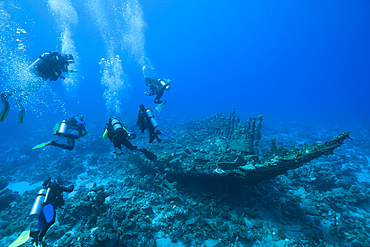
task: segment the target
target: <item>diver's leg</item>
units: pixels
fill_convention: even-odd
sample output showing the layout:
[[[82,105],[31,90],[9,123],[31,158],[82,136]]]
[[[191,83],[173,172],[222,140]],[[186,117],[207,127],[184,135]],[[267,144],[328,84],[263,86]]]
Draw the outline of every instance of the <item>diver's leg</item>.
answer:
[[[163,91],[161,92],[159,92],[156,97],[154,101],[154,103],[159,104],[161,104],[163,101],[159,99],[162,97],[163,93]]]
[[[78,131],[74,129],[69,129],[67,133],[59,133],[55,134],[61,137],[64,137],[73,139],[77,139],[81,136],[79,136],[79,132]]]
[[[55,146],[60,148],[65,149],[70,151],[73,150],[75,142],[75,139],[69,138],[67,138],[67,144],[64,144],[58,143],[55,141],[53,141],[47,145]]]
[[[155,137],[159,144],[162,140],[159,138],[159,134],[161,134],[161,133],[158,129],[155,133]]]
[[[24,86],[19,86],[17,87],[16,87],[12,89],[9,91],[5,92],[1,94],[3,99],[3,96],[6,100],[13,95],[19,92],[22,92],[24,90]]]
[[[50,204],[46,205],[45,205],[42,210],[45,217],[45,223],[40,231],[38,238],[39,241],[43,241],[42,240],[46,233],[49,228],[55,223],[56,213],[54,206],[53,206]]]
[[[114,153],[117,155],[121,155],[122,154],[122,150],[121,146],[122,144],[121,145],[120,135],[116,135],[113,139],[114,151],[115,149]]]
[[[16,105],[19,109],[19,124],[23,123],[25,115],[25,110],[22,104],[20,103],[22,102],[24,98],[37,91],[45,84],[45,81],[43,80],[39,80],[37,81],[38,82],[30,83],[23,88],[22,91],[21,95],[15,98],[15,101]]]
[[[8,114],[10,109],[9,103],[6,96],[5,97],[5,93],[3,93],[0,95],[3,107],[1,112],[0,115],[0,122],[4,122],[6,117],[7,117]]]
[[[39,79],[33,82],[30,82],[26,85],[19,86],[14,88],[9,91],[2,93],[2,98],[5,98],[6,100],[13,95],[21,92],[22,93],[21,100],[31,94],[39,90],[46,82],[47,81],[43,79]]]
[[[148,129],[149,141],[149,143],[152,143],[155,137],[154,136],[154,130],[151,125],[150,127],[149,125]]]
[[[156,140],[160,143],[162,140],[157,136],[161,133],[158,131],[156,133],[154,128],[150,126],[148,129],[149,129],[149,143],[151,143],[155,140],[153,139],[158,139]]]
[[[43,227],[46,222],[46,220],[42,210],[41,210],[38,220],[38,229],[39,233],[41,231]]]
[[[22,104],[21,103],[22,99],[21,97],[17,97],[15,100],[16,106],[18,107],[19,111],[19,124],[23,123],[25,115],[25,110]]]
[[[18,92],[22,92],[20,96],[19,96],[15,99],[16,103],[18,102],[20,103],[23,99],[37,91],[44,85],[46,81],[42,79],[41,79],[31,83],[31,82],[25,86],[21,88],[21,90],[16,91]]]
[[[16,93],[23,91],[23,87],[21,86],[14,88],[11,90],[7,92],[1,93],[1,95],[0,95],[3,106],[3,108],[0,114],[0,122],[4,122],[7,115],[8,115],[10,108],[8,100],[8,98]],[[24,110],[22,106],[23,111],[20,112],[19,124],[20,123],[22,123],[24,118]]]
[[[121,144],[127,147],[128,149],[133,150],[138,150],[137,147],[138,146],[133,146],[128,140],[128,139],[123,136],[120,138],[120,140]]]

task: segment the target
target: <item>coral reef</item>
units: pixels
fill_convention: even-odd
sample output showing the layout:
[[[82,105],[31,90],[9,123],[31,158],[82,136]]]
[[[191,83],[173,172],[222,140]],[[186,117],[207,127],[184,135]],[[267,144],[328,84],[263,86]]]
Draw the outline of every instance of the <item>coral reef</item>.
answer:
[[[317,142],[317,138],[307,137],[302,141],[289,135],[271,134],[274,138],[266,139],[261,135],[262,117],[250,118],[245,124],[233,113],[228,117],[218,114],[201,121],[194,120],[164,131],[175,137],[175,140],[165,139],[160,143],[147,144],[147,137],[138,136],[134,143],[158,154],[159,162],[152,164],[141,153],[128,151],[119,157],[112,154],[109,145],[101,140],[99,129],[90,128],[89,138],[82,139],[70,153],[51,149],[47,154],[42,150],[24,154],[29,144],[17,150],[16,155],[0,156],[10,171],[2,170],[5,182],[26,181],[39,184],[48,176],[56,177],[61,183],[75,183],[75,191],[65,197],[65,207],[57,209],[57,221],[47,232],[45,239],[48,246],[168,246],[172,244],[182,246],[369,246],[370,193],[367,188],[370,183],[370,172],[368,168],[370,151],[362,148],[366,143],[367,134],[356,136],[356,142],[343,142],[349,137],[346,131],[326,143]],[[15,239],[17,234],[30,227],[36,229],[36,221],[29,221],[28,215],[38,189],[36,188],[17,196],[0,211],[0,244],[5,246]],[[252,176],[248,175],[252,166],[259,172]],[[283,133],[284,127],[276,126],[276,133]],[[25,162],[32,172],[25,175]],[[291,144],[286,148],[275,144],[277,143]],[[327,139],[330,132],[319,139]],[[335,148],[337,153],[331,156]],[[310,145],[303,142],[315,143]]]

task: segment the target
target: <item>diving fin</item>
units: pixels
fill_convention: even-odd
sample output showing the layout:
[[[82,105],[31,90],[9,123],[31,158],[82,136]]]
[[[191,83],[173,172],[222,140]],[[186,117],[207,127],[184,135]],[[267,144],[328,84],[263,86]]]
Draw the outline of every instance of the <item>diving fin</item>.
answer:
[[[142,148],[141,151],[150,161],[155,162],[157,161],[157,156],[151,152],[147,150],[144,148]]]
[[[19,114],[19,124],[23,123],[24,122],[25,110],[24,109],[20,109]]]
[[[56,135],[58,132],[60,125],[58,122],[53,128],[53,135]]]
[[[43,147],[48,145],[54,141],[53,140],[39,144],[32,148],[33,149],[35,149]]]
[[[117,147],[115,147],[115,151],[112,153],[115,153],[117,155],[122,155],[123,154],[122,150]]]
[[[162,103],[156,106],[155,109],[160,113],[162,109],[166,104],[168,102],[162,102]]]
[[[4,122],[6,117],[7,117],[8,114],[10,109],[9,104],[3,92],[1,95],[1,99],[3,106],[3,108],[0,115],[0,122]]]
[[[17,239],[10,245],[8,246],[11,247],[16,247],[21,245],[25,243],[29,240],[30,236],[30,230],[25,230],[27,231],[23,231]]]

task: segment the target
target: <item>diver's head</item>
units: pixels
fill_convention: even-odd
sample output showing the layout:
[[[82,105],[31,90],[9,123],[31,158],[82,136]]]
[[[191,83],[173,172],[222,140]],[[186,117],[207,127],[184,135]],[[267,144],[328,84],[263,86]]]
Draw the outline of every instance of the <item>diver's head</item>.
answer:
[[[77,112],[76,117],[78,117],[82,120],[84,120],[84,115],[80,113],[78,113]]]
[[[145,77],[145,81],[146,85],[152,84],[151,83],[151,81],[152,79],[148,77]]]
[[[170,86],[168,84],[165,89],[167,91],[171,90],[170,89]]]
[[[62,60],[68,63],[69,64],[74,63],[74,59],[73,55],[69,54],[63,54],[62,56]]]
[[[45,180],[44,181],[42,185],[43,187],[47,187],[52,183],[57,183],[57,181],[55,179],[49,178]]]
[[[142,104],[139,105],[139,110],[144,111],[145,111],[145,106]]]

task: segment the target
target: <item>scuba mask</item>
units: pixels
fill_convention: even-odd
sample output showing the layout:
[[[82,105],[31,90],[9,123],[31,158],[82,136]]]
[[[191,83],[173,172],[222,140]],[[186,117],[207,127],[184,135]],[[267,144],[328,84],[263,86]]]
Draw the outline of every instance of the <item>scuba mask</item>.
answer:
[[[62,60],[68,63],[69,64],[70,64],[74,63],[74,59],[73,55],[69,54],[62,54],[64,55],[60,55],[62,56]]]

